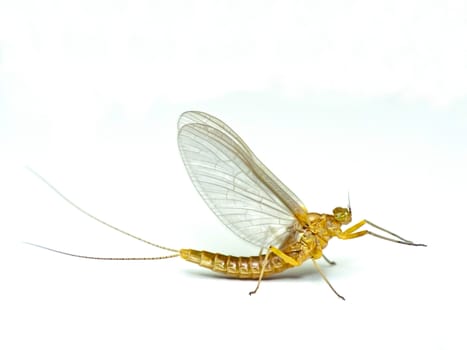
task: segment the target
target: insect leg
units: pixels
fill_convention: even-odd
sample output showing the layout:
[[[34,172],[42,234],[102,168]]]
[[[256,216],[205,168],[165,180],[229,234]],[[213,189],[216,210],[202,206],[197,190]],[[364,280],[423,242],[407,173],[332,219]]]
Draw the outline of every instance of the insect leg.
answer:
[[[249,292],[249,295],[255,294],[259,288],[261,282],[264,275],[264,273],[270,254],[273,253],[283,260],[285,262],[293,266],[298,266],[299,264],[297,261],[281,251],[281,250],[272,246],[270,247],[269,247],[268,251],[262,263],[262,266],[258,280],[256,288],[253,291]]]
[[[419,243],[414,243],[410,241],[402,240],[398,240],[389,238],[375,233],[370,231],[367,231],[367,234],[371,235],[378,238],[390,241],[401,244],[409,245],[414,246],[421,246],[425,247],[428,245]]]
[[[298,266],[299,264],[297,261],[284,253],[279,249],[272,246],[269,249],[270,252],[272,252],[279,257],[285,262],[293,266]]]
[[[343,300],[345,300],[345,298],[338,293],[331,284],[320,268],[318,264],[315,259],[312,259],[312,261],[315,267],[321,276],[332,290],[337,296]]]
[[[364,231],[354,232],[356,231],[361,227],[367,223],[366,220],[363,220],[348,228],[338,236],[339,238],[344,239],[350,239],[359,237],[367,233],[368,232]]]
[[[322,256],[326,262],[330,265],[336,265],[336,262],[328,259],[324,254]]]
[[[418,244],[403,238],[399,236],[394,233],[372,223],[367,220],[363,220],[358,223],[352,226],[337,236],[341,239],[351,239],[359,237],[368,234],[378,238],[390,241],[401,244],[416,246],[427,246],[424,244]],[[397,238],[395,239],[389,238],[375,233],[368,230],[356,231],[361,227],[366,224],[372,226]]]
[[[268,262],[269,257],[271,253],[271,251],[269,248],[268,251],[265,256],[263,262],[262,260],[262,265],[259,277],[257,283],[256,288],[252,291],[248,292],[250,296],[256,293],[259,288],[261,282],[264,275],[264,273],[266,266]],[[260,252],[260,257],[261,255],[261,250]]]
[[[401,240],[409,243],[413,243],[413,242],[403,238],[400,236],[394,233],[379,226],[367,220],[365,220],[367,224],[371,226],[389,234]]]

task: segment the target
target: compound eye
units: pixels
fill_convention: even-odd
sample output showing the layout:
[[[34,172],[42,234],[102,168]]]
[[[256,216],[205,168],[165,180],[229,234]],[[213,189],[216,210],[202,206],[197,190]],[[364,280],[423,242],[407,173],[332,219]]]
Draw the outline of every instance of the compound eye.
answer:
[[[339,207],[338,207],[333,210],[334,217],[336,218],[337,222],[338,221],[345,224],[350,222],[351,220],[351,216],[349,210],[350,209]]]

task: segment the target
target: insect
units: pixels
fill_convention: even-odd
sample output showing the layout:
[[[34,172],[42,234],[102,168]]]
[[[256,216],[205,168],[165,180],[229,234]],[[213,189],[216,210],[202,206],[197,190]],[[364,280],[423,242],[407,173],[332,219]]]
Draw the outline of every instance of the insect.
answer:
[[[30,243],[35,246],[59,253],[82,258],[109,260],[154,260],[178,257],[212,270],[235,278],[257,280],[256,288],[249,293],[251,295],[257,292],[263,278],[303,264],[306,260],[310,259],[318,272],[327,284],[339,298],[346,300],[334,289],[316,261],[322,258],[330,264],[335,264],[322,253],[331,238],[335,237],[346,240],[368,235],[400,244],[415,246],[426,246],[403,238],[367,220],[363,220],[345,229],[342,227],[351,223],[352,216],[351,207],[336,207],[331,214],[322,214],[308,211],[300,199],[287,187],[259,160],[247,145],[229,126],[217,118],[202,112],[189,111],[182,114],[178,122],[178,143],[182,159],[193,184],[210,209],[236,235],[260,248],[259,254],[255,256],[242,257],[189,249],[174,249],[155,244],[113,226],[88,213],[72,202],[38,174],[29,169],[66,201],[91,218],[113,229],[143,242],[174,253],[166,256],[134,258],[109,258],[78,255],[57,250]],[[386,235],[362,229],[364,225],[377,229]]]

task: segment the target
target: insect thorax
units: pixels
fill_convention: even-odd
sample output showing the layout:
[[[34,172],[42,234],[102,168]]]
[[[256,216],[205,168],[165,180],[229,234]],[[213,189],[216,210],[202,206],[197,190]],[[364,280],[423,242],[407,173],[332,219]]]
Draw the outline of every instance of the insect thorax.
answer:
[[[294,252],[303,258],[307,257],[315,259],[319,259],[323,254],[323,249],[327,246],[330,239],[341,232],[341,224],[334,216],[326,214],[308,213],[308,224],[304,226],[300,225],[299,223],[295,226],[296,234],[295,242],[290,241],[283,247],[284,251]]]

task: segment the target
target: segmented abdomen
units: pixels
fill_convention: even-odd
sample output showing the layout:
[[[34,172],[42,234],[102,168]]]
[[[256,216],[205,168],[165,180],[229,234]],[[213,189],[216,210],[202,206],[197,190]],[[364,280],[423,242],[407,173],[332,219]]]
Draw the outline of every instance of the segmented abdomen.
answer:
[[[246,279],[258,279],[262,268],[265,255],[245,257],[230,256],[211,252],[188,249],[181,249],[179,253],[182,258],[214,271],[226,274],[232,277]],[[276,255],[271,254],[269,257],[265,267],[264,276],[275,274],[284,271],[292,266],[286,263]]]

